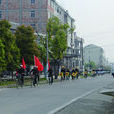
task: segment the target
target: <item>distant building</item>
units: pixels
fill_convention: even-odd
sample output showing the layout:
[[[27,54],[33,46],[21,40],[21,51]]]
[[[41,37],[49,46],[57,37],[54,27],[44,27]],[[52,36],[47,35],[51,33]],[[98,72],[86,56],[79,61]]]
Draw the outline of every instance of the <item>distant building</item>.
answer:
[[[84,63],[88,63],[92,61],[96,63],[95,64],[99,67],[101,67],[105,65],[106,64],[106,60],[104,55],[104,51],[103,48],[92,44],[89,45],[84,47]]]
[[[72,67],[75,68],[77,67],[78,68],[81,70],[83,70],[84,61],[83,60],[83,47],[84,39],[83,39],[79,37],[74,34],[74,48],[70,48],[70,46],[67,50],[67,53],[64,59],[64,62],[67,68],[72,69]]]
[[[110,63],[111,71],[114,71],[114,62],[112,63]]]
[[[81,37],[76,37],[75,40],[75,49],[77,57],[76,58],[76,66],[82,70],[83,70],[84,62],[83,53],[83,49],[84,39],[80,38]]]

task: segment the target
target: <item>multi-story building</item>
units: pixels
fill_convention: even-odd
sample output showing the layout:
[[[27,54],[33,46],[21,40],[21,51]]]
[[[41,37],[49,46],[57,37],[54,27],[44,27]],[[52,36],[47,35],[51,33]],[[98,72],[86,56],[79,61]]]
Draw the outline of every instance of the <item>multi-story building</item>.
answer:
[[[83,70],[84,64],[83,51],[83,47],[84,39],[80,38],[81,37],[76,37],[75,40],[75,49],[77,57],[76,58],[76,65],[79,69]]]
[[[104,54],[104,52],[103,48],[92,44],[89,45],[85,47],[84,48],[84,63],[90,63],[91,61],[95,62],[95,64],[99,67],[101,67],[105,65],[106,61]]]
[[[46,33],[46,27],[47,21],[50,17],[55,16],[57,16],[63,24],[66,23],[68,23],[70,27],[74,27],[74,20],[68,13],[68,11],[67,11],[63,8],[54,0],[0,0],[0,19],[6,19],[12,22],[18,23],[21,24],[30,25],[39,33]],[[73,45],[73,34],[68,34],[68,47],[74,46]]]
[[[16,30],[19,25],[18,23],[10,22],[11,26],[11,29],[12,33],[15,33]]]
[[[2,19],[6,19],[11,22],[19,23],[20,25],[24,24],[25,25],[30,25],[35,29],[37,33],[42,34],[46,34],[46,27],[47,21],[50,17],[55,16],[57,16],[60,20],[62,24],[68,23],[70,27],[74,28],[74,24],[75,20],[70,16],[67,10],[66,10],[58,4],[56,0],[0,0],[0,20]],[[68,33],[67,36],[68,51],[67,49],[68,54],[72,54],[74,49],[74,33]],[[73,57],[72,56],[71,61],[73,61]],[[70,67],[73,67],[73,63],[72,66]],[[68,60],[67,62],[69,62]]]
[[[66,64],[66,67],[72,69],[72,67],[74,68],[78,67],[76,68],[79,68],[82,72],[84,65],[83,61],[84,63],[83,58],[83,47],[84,39],[81,38],[76,35],[76,33],[74,33],[74,48],[69,47],[67,50],[67,54],[64,59],[64,63]]]

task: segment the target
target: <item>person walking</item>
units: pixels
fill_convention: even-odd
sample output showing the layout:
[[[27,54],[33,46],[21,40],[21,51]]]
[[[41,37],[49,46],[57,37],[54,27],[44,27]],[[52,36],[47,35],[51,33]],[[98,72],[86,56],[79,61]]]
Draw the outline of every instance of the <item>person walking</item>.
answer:
[[[114,79],[114,67],[112,70],[111,68],[111,73]]]
[[[66,80],[69,80],[70,76],[70,70],[68,69],[67,68],[66,72],[65,76],[66,74]]]
[[[75,70],[76,69],[72,68],[72,74],[71,72],[72,76],[72,80],[74,80],[75,76]]]
[[[87,78],[88,74],[87,68],[86,70],[85,68],[84,77]]]
[[[65,68],[66,67],[62,66],[61,73],[63,73],[63,77],[62,77],[64,81],[65,79]]]
[[[79,75],[79,69],[77,67],[75,70],[76,75],[76,79],[78,79]]]
[[[53,80],[53,70],[50,68],[48,72],[49,86],[51,84],[52,86]]]

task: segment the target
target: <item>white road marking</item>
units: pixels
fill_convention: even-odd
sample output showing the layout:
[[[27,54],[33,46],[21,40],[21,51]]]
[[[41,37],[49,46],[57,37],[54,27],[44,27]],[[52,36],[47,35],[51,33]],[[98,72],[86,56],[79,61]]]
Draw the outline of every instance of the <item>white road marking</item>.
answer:
[[[92,90],[86,93],[85,94],[75,98],[76,99],[73,99],[67,103],[49,112],[48,114],[53,114],[61,110],[74,102],[75,102],[80,99],[92,93],[97,90],[99,89],[95,89],[93,90]]]

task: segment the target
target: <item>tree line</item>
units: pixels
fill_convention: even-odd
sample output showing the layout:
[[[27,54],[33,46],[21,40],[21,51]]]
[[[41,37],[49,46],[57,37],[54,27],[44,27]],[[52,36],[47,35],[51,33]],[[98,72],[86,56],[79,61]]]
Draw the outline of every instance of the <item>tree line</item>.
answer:
[[[33,33],[35,33],[34,29],[30,26],[26,26],[24,25],[18,26],[14,34],[12,33],[11,28],[11,24],[6,20],[1,20],[0,23],[0,75],[3,71],[7,70],[10,71],[14,71],[18,68],[21,63],[22,58],[25,58],[25,61],[27,65],[33,65],[34,63],[34,59],[33,55],[37,56],[43,64],[45,67],[46,65],[46,44],[47,36],[43,37],[44,36],[40,36],[39,43],[36,42],[36,41],[38,37]],[[58,18],[57,17],[53,17],[48,20],[46,29],[48,37],[48,46],[49,60],[54,62],[56,66],[56,64],[61,65],[59,64],[63,58],[64,54],[66,53],[67,45],[67,36],[68,32],[72,34],[73,28],[70,28],[68,24],[62,24]]]

